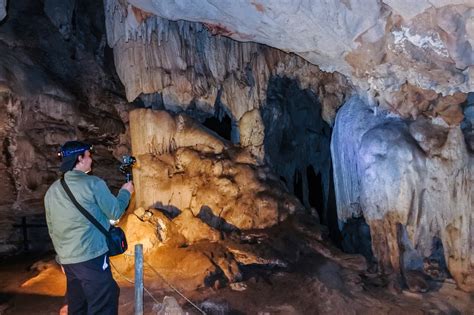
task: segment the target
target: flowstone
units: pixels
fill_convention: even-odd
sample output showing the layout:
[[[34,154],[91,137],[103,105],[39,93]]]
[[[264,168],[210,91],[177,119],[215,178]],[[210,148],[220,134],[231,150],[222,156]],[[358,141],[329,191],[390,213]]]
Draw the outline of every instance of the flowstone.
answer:
[[[173,116],[166,112],[147,109],[136,109],[130,113],[130,130],[133,153],[137,160],[133,173],[135,188],[135,211],[124,218],[121,223],[126,232],[129,243],[129,255],[133,255],[133,245],[139,243],[143,245],[145,261],[158,270],[163,277],[185,289],[193,289],[204,286],[218,287],[241,280],[242,276],[239,265],[286,265],[275,258],[262,258],[262,253],[251,247],[244,248],[237,243],[228,239],[229,235],[238,239],[243,231],[268,229],[287,219],[289,215],[304,209],[298,200],[287,192],[280,180],[266,167],[257,163],[250,153],[217,136],[185,115]],[[124,272],[131,272],[134,259],[126,255],[115,264]]]
[[[137,165],[134,169],[134,180],[136,188],[136,206],[146,208],[175,208],[180,213],[188,209],[194,216],[210,221],[221,220],[220,227],[230,229],[249,229],[269,227],[283,220],[301,206],[295,198],[286,192],[281,182],[264,166],[258,166],[249,153],[230,144],[199,125],[185,115],[172,116],[166,112],[143,109],[130,112],[130,126],[132,142],[132,150],[137,159]]]
[[[474,171],[474,156],[467,148],[463,133],[459,126],[450,127],[440,119],[420,119],[409,121],[365,105],[360,99],[353,97],[338,113],[331,146],[333,161],[338,214],[342,226],[350,218],[363,216],[370,227],[374,254],[385,272],[394,270],[406,276],[410,270],[427,271],[432,263],[442,268],[444,263],[460,288],[469,291],[474,291],[474,256],[473,252],[474,238]]]

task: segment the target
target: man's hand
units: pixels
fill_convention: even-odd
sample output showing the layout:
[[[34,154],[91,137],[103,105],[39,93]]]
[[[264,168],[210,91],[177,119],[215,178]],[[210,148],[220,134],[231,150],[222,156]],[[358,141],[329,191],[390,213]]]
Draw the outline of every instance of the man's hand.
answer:
[[[134,190],[134,186],[132,181],[126,183],[120,188],[123,189],[124,189],[130,192],[130,194],[133,194]]]

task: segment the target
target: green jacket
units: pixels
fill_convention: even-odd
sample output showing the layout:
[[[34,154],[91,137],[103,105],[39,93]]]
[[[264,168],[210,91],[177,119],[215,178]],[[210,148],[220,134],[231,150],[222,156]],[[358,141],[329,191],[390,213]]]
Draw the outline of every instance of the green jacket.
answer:
[[[47,223],[50,236],[61,264],[69,264],[83,262],[100,256],[108,251],[105,236],[80,212],[67,195],[62,186],[60,180],[56,180],[47,191],[44,199]],[[65,180],[77,201],[86,209],[108,230],[110,226],[109,219],[115,220],[119,219],[126,209],[130,199],[130,194],[126,189],[121,189],[116,197],[112,194],[104,181],[98,177],[88,175],[81,171],[73,170],[65,173]]]

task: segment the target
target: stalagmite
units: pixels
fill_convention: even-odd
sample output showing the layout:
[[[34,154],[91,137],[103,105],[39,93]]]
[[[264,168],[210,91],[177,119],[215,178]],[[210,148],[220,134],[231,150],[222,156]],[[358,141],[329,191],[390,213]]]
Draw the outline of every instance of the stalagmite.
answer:
[[[404,273],[408,270],[424,270],[424,259],[433,260],[441,266],[446,263],[449,271],[461,289],[474,291],[474,250],[474,184],[474,155],[466,147],[463,133],[459,127],[450,127],[441,119],[419,119],[415,121],[408,121],[384,112],[376,112],[354,96],[338,113],[331,147],[334,160],[335,184],[338,206],[338,215],[342,225],[349,218],[363,216],[370,226],[374,253],[380,264],[386,272],[393,270]],[[438,238],[444,251],[439,255]]]
[[[130,112],[130,131],[132,146],[132,153],[136,156],[137,164],[133,171],[136,192],[134,205],[136,209],[121,220],[130,244],[143,243],[145,260],[160,270],[168,281],[189,289],[213,284],[221,275],[230,283],[241,281],[240,266],[248,264],[285,264],[274,257],[262,258],[259,249],[243,248],[231,239],[226,240],[223,234],[242,233],[246,230],[263,229],[272,227],[287,219],[290,214],[305,210],[298,200],[289,194],[267,167],[258,164],[250,153],[222,139],[183,114],[173,116],[167,112],[148,109],[137,109]],[[126,256],[117,262],[121,270],[128,271],[132,268],[131,260]]]

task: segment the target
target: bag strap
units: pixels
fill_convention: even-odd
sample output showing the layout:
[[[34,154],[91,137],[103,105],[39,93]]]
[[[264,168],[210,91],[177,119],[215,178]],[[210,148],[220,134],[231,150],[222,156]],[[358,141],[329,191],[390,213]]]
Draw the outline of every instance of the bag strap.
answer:
[[[71,200],[80,212],[98,229],[108,238],[109,234],[107,230],[84,208],[79,204],[71,191],[65,181],[64,176],[60,178],[60,181],[62,186]]]

